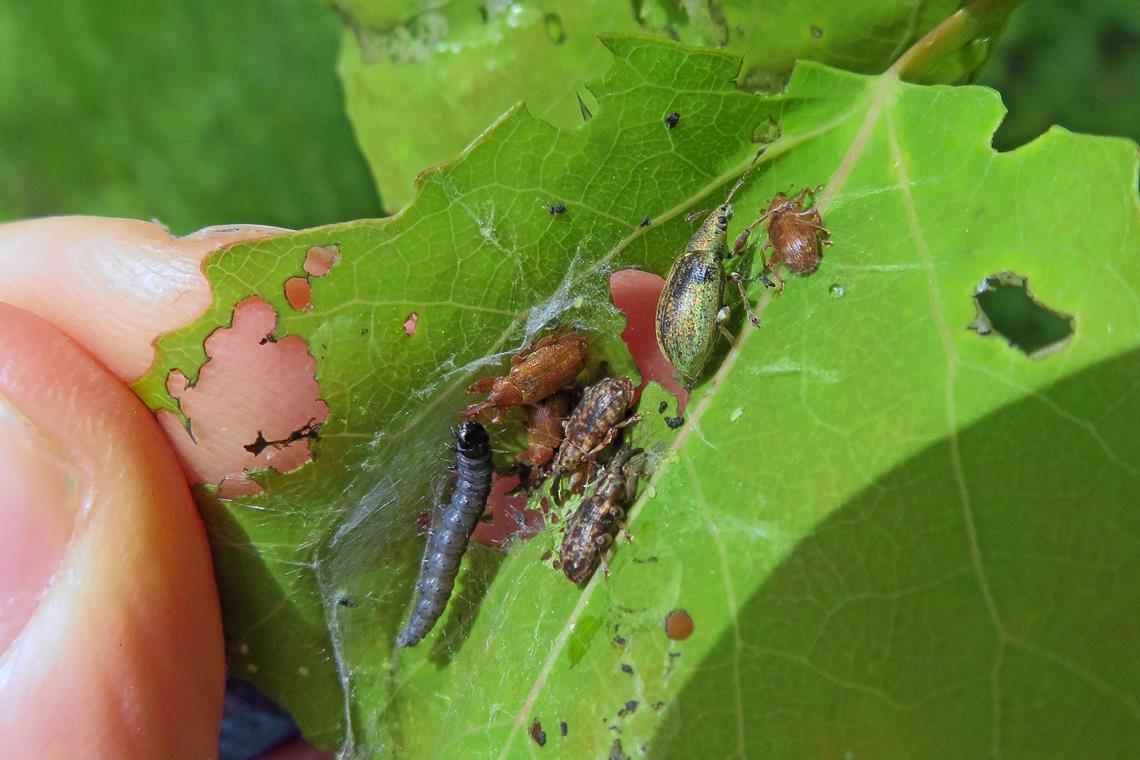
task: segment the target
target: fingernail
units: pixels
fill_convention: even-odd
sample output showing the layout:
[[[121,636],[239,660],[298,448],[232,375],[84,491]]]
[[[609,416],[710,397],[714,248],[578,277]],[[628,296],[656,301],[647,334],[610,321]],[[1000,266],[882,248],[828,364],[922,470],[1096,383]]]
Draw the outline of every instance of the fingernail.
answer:
[[[0,395],[0,657],[24,628],[47,591],[65,553],[82,503],[81,478],[77,467],[56,444]]]
[[[243,224],[235,224],[231,225],[215,225],[203,228],[185,235],[182,239],[199,239],[216,240],[224,242],[259,238],[290,233],[294,230],[280,227],[265,225]]]

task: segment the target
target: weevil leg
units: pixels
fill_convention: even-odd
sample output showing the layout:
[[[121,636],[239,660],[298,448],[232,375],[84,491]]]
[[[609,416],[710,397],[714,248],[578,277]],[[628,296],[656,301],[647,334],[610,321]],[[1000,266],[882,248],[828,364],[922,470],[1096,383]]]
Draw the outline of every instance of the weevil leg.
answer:
[[[821,183],[813,189],[809,187],[804,187],[797,196],[795,200],[796,204],[802,205],[804,200],[809,194],[813,196],[825,187]]]
[[[625,540],[627,544],[631,544],[633,541],[633,537],[629,532],[624,525],[619,528],[619,535]]]
[[[598,550],[599,564],[603,570],[605,577],[608,578],[610,574],[608,564],[604,555],[605,551],[609,548],[612,543],[612,537],[608,534],[602,534],[595,539],[595,544]]]
[[[475,404],[460,412],[460,416],[467,418],[474,417],[492,406],[491,402],[484,402]]]
[[[586,453],[587,458],[595,456],[609,446],[612,442],[617,433],[616,425],[615,427],[608,430],[602,441]]]
[[[755,327],[759,327],[761,323],[759,316],[755,314],[750,304],[744,285],[743,279],[739,273],[734,272],[730,275],[730,279],[736,284],[741,296],[742,303],[749,317],[751,324]]]
[[[494,384],[497,378],[489,377],[480,380],[468,387],[467,392],[470,393],[486,393],[492,390]]]
[[[751,234],[760,225],[771,215],[772,211],[767,211],[750,225],[743,230],[738,236],[735,241],[731,252],[729,258],[737,256],[746,247]]]
[[[784,290],[786,284],[785,280],[778,272],[771,268],[768,273],[777,281],[776,287],[777,291],[777,295],[781,295]]]
[[[822,221],[815,209],[809,209],[808,211],[795,214],[796,217],[802,217],[805,223],[805,225],[819,231],[824,236],[829,236],[830,232],[822,223]]]
[[[621,422],[614,426],[613,430],[616,431],[634,424],[640,421],[643,417],[643,415],[639,413],[627,418]]]
[[[594,457],[612,443],[620,431],[624,428],[639,421],[643,417],[639,414],[630,417],[616,424],[608,430],[605,436],[601,442],[587,453],[587,457]]]
[[[781,294],[784,288],[785,282],[783,278],[774,268],[779,262],[778,252],[774,254],[771,260],[766,259],[763,252],[766,248],[771,247],[775,250],[770,241],[766,241],[765,245],[760,249],[759,253],[762,265],[761,276],[764,280],[767,287],[772,287],[767,277],[769,274],[778,281],[777,290],[777,295]]]
[[[762,273],[769,271],[772,268],[764,253],[769,247],[774,249],[770,239],[765,241],[764,245],[760,247],[757,252],[760,258],[762,267],[761,268]]]

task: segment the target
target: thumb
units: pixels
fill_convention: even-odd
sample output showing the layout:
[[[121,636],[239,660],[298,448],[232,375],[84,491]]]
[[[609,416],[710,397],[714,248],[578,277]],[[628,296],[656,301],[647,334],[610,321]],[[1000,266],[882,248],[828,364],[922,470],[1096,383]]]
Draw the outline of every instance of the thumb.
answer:
[[[205,757],[214,756],[221,713],[224,667],[219,608],[204,532],[177,465],[152,416],[121,383],[45,320],[0,302],[0,757]]]

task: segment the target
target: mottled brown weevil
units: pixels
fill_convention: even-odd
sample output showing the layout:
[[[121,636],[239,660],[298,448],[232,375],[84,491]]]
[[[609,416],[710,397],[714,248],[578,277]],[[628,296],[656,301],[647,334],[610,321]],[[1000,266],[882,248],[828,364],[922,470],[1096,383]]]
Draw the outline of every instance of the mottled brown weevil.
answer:
[[[633,499],[639,474],[637,468],[629,466],[630,459],[644,452],[642,449],[629,449],[616,456],[589,497],[585,498],[569,520],[560,550],[561,567],[567,578],[576,584],[588,580],[600,563],[608,576],[608,569],[602,556],[625,517],[625,508]]]
[[[621,429],[640,420],[640,415],[626,416],[634,401],[635,386],[628,377],[608,377],[587,388],[565,424],[565,437],[556,454],[552,468],[551,493],[558,504],[562,504],[561,481],[568,476],[570,493],[580,493],[596,467],[596,458],[615,438]]]
[[[732,187],[723,203],[713,209],[696,212],[687,217],[688,221],[707,215],[679,258],[673,264],[659,298],[656,314],[656,336],[659,347],[675,368],[677,380],[687,389],[692,389],[714,349],[723,323],[731,311],[722,301],[726,278],[724,260],[733,257],[747,246],[747,234],[741,234],[730,252],[727,242],[727,228],[733,212],[731,200],[750,174],[765,150],[762,146],[749,166]],[[734,277],[753,325],[759,325],[759,319],[751,310],[740,278]]]

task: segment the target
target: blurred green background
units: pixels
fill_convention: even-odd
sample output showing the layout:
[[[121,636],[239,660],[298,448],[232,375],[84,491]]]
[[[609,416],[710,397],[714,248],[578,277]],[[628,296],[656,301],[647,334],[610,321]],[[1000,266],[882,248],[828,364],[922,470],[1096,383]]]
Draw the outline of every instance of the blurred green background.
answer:
[[[250,222],[299,227],[380,215],[380,202],[346,119],[335,69],[341,26],[338,16],[315,0],[191,0],[143,2],[132,0],[0,0],[0,220],[70,212],[158,219],[179,235],[209,224]]]
[[[1133,0],[1030,0],[1015,10],[1003,40],[975,82],[999,89],[1010,113],[995,136],[995,146],[1002,150],[1022,145],[1055,123],[1077,132],[1124,136],[1140,142],[1140,3]]]
[[[300,228],[381,214],[380,201],[347,122],[335,69],[342,22],[317,0],[248,0],[226,3],[203,0],[145,3],[111,0],[99,2],[3,0],[0,4],[0,220],[53,214],[82,213],[159,219],[178,234],[216,223],[253,222]],[[1023,143],[1056,122],[1075,131],[1140,137],[1140,3],[1111,0],[1032,0],[1017,10],[1003,41],[976,81],[999,89],[1011,112],[994,141],[1003,150]]]

